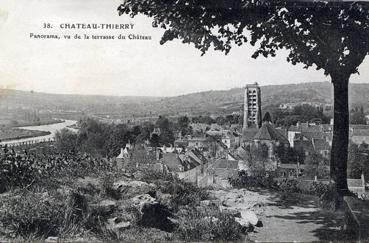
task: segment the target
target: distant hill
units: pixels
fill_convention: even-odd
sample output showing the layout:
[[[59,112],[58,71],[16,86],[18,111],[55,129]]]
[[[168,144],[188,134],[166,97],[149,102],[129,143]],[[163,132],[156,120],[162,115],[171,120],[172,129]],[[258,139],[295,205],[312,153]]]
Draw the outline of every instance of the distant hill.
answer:
[[[243,103],[244,93],[244,88],[235,88],[230,90],[220,91],[208,91],[173,97],[163,99],[155,103],[157,106],[164,108],[161,110],[175,112],[175,111],[201,114],[208,113],[224,113],[224,114],[241,111]],[[278,105],[282,103],[307,102],[318,102],[332,104],[333,100],[333,89],[330,82],[313,82],[309,83],[294,84],[280,85],[275,85],[261,86],[262,106],[267,107],[271,105]],[[362,105],[369,110],[369,84],[350,84],[350,88],[349,92],[350,98],[350,104],[355,105]]]
[[[130,97],[87,95],[71,95],[51,94],[13,90],[1,90],[0,95],[0,109],[36,109],[45,112],[50,112],[54,113],[71,111],[97,115],[109,115],[109,117],[128,117],[168,115],[179,115],[186,114],[190,115],[209,114],[227,114],[241,111],[243,102],[243,88],[234,88],[229,90],[201,92],[172,97],[140,97],[134,96]],[[266,107],[283,103],[302,102],[311,102],[332,103],[332,85],[328,82],[312,82],[310,83],[261,86],[262,98],[262,106]],[[369,84],[350,84],[350,104],[355,105],[363,105],[367,111],[369,108]]]

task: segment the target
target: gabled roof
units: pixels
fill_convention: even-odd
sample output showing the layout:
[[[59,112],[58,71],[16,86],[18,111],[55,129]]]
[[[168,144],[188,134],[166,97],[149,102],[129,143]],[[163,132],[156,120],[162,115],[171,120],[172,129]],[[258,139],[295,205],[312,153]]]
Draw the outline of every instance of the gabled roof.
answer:
[[[252,141],[255,135],[257,134],[258,130],[257,128],[247,128],[243,130],[243,136],[242,134],[243,141]]]
[[[213,168],[215,169],[219,168],[226,169],[238,169],[238,161],[223,159],[217,159],[212,165]]]
[[[362,180],[360,179],[347,179],[348,186],[349,188],[352,187],[363,187]]]
[[[319,125],[311,125],[308,123],[299,123],[299,124],[295,126],[291,126],[288,130],[288,131],[303,132],[322,132],[323,129],[324,128]]]
[[[305,132],[307,131],[300,133],[309,139],[323,139],[325,135],[325,133],[321,132]]]
[[[351,136],[369,136],[369,129],[355,129],[351,132]]]
[[[181,171],[181,168],[183,168],[183,163],[180,159],[178,155],[174,153],[165,153],[167,154],[163,154],[162,163],[167,166],[170,171],[174,171],[176,172]]]
[[[301,149],[301,148],[305,151],[310,151],[310,152],[314,151],[314,147],[312,141],[313,140],[295,140],[294,143],[294,147],[297,149]]]
[[[186,156],[192,159],[198,163],[200,164],[204,164],[208,162],[208,161],[205,156],[204,156],[202,152],[195,148],[193,148],[191,149],[186,152]]]
[[[289,143],[286,137],[285,137],[278,131],[273,127],[271,123],[267,122],[264,122],[262,126],[259,130],[254,137],[254,140],[265,140],[278,141],[284,144],[289,144]]]
[[[329,144],[326,140],[322,139],[313,139],[313,144],[316,151],[329,150],[330,150],[330,148]]]

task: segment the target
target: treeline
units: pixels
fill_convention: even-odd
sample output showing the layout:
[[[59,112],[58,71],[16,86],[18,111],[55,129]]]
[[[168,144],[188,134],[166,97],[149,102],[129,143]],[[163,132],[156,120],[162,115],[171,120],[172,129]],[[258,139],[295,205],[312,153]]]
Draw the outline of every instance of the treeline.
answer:
[[[274,123],[278,126],[284,127],[288,127],[292,125],[296,125],[297,122],[316,122],[320,123],[325,124],[329,123],[331,117],[325,114],[324,113],[322,108],[313,106],[307,104],[303,104],[295,107],[291,110],[283,110],[276,106],[271,106],[264,109],[268,111],[271,115],[273,123]]]
[[[79,121],[79,131],[76,133],[67,129],[63,129],[55,135],[56,146],[60,151],[65,153],[82,152],[88,153],[96,156],[109,157],[113,157],[119,154],[120,148],[124,148],[128,142],[132,144],[149,142],[151,146],[157,147],[163,145],[172,145],[176,138],[177,134],[185,135],[191,133],[190,125],[190,119],[186,117],[179,117],[176,121],[171,121],[167,118],[163,116],[160,116],[155,123],[147,122],[139,125],[131,126],[124,124],[106,124],[90,118],[84,119]]]
[[[215,118],[210,117],[212,116],[195,116],[191,118],[193,124],[194,123],[202,123],[210,125],[213,124],[217,124],[223,126],[223,125],[242,124],[243,122],[243,116],[239,114],[228,114],[230,115],[222,116],[218,116]]]

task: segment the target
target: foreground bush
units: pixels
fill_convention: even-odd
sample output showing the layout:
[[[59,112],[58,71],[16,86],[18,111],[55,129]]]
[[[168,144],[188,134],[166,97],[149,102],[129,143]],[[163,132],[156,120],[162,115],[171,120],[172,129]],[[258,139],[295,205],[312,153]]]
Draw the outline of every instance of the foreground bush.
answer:
[[[51,197],[46,193],[38,193],[22,192],[12,196],[1,202],[0,220],[7,231],[8,235],[5,236],[8,238],[20,237],[24,239],[35,238],[45,238],[49,236],[55,236],[60,234],[63,227],[65,227],[65,222],[64,213],[66,208],[64,202]]]
[[[61,180],[65,182],[69,181],[73,182],[74,178],[82,177],[93,174],[98,175],[109,172],[113,169],[107,160],[90,157],[92,156],[76,153],[71,153],[65,154],[56,152],[51,147],[46,151],[39,151],[33,152],[25,151],[16,153],[14,150],[5,147],[0,149],[0,182],[1,184],[0,193],[9,190],[17,188],[30,189],[33,187],[50,187],[57,188]]]
[[[246,172],[242,171],[237,176],[229,179],[230,184],[234,187],[237,188],[246,188],[250,190],[259,189],[261,188],[268,189],[274,188],[276,185],[275,181],[273,180],[273,176],[263,171],[256,172],[249,176]]]
[[[331,191],[332,185],[324,184],[319,182],[311,181],[306,181],[293,178],[290,178],[275,180],[272,175],[266,175],[265,173],[261,173],[253,175],[249,175],[243,172],[240,172],[237,177],[228,179],[231,185],[236,188],[245,188],[253,190],[258,189],[269,189],[274,190],[279,192],[290,193],[299,193],[317,196],[320,197]]]
[[[216,209],[209,209],[205,210],[203,207],[200,211],[196,208],[192,208],[188,210],[185,210],[179,214],[180,219],[180,223],[176,232],[176,236],[178,240],[187,241],[203,241],[224,240],[228,241],[235,240],[240,240],[243,236],[242,232],[242,228],[239,223],[236,222],[234,217],[230,215],[223,213]]]

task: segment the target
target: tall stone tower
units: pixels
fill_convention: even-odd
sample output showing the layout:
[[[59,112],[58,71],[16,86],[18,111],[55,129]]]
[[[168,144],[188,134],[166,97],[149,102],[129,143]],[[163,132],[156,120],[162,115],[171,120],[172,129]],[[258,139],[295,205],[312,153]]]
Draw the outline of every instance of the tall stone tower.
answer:
[[[252,128],[260,128],[261,126],[262,121],[261,114],[261,91],[259,85],[256,83],[250,85],[246,85],[244,99],[244,112],[243,125],[243,129]]]

